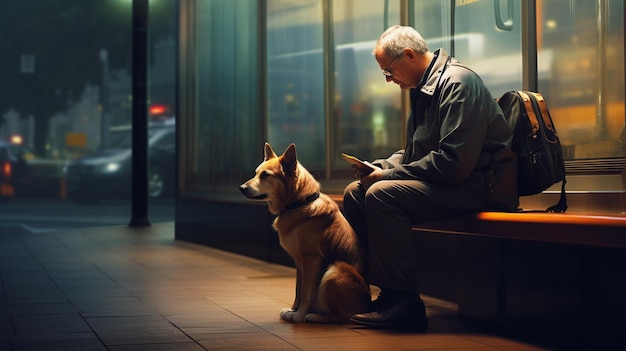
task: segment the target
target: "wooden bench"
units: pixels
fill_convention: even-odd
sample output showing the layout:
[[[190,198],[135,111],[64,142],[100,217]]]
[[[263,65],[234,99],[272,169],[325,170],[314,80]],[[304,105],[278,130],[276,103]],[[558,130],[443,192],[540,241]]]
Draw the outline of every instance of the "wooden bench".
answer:
[[[474,215],[452,219],[446,221],[426,223],[412,227],[416,231],[424,231],[451,234],[489,237],[518,240],[523,240],[609,247],[626,248],[626,215],[618,214],[595,214],[568,212],[562,213],[523,212],[518,213],[482,212]]]
[[[526,212],[515,213],[483,212],[447,220],[420,224],[412,227],[416,237],[416,261],[419,269],[421,290],[424,294],[455,302],[460,316],[506,325],[570,342],[574,345],[583,344],[595,345],[600,340],[612,340],[626,329],[626,301],[623,297],[626,292],[626,213],[587,213],[571,211],[564,213]],[[336,194],[333,199],[342,205],[342,198]]]
[[[430,232],[454,235],[464,235],[508,239],[596,246],[622,248],[626,248],[626,214],[616,213],[593,213],[571,212],[561,213],[527,212],[512,213],[498,212],[482,212],[475,214],[442,221],[425,223],[413,226],[414,231]],[[343,200],[340,195],[330,195],[341,207]]]

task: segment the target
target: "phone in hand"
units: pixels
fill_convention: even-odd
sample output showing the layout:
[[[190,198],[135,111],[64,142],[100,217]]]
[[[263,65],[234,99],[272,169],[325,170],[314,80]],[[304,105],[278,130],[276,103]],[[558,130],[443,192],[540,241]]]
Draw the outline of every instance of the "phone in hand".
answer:
[[[352,165],[353,169],[360,171],[361,175],[366,175],[370,173],[374,170],[373,166],[367,162],[361,160],[354,156],[343,153],[341,155],[344,159],[345,160]]]

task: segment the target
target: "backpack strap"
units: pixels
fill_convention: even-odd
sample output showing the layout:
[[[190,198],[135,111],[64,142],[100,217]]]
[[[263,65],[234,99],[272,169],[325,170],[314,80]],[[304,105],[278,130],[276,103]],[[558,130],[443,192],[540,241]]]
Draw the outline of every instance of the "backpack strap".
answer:
[[[542,118],[547,129],[551,131],[556,135],[557,134],[555,129],[550,118],[549,119],[549,114],[547,106],[543,97],[540,93],[531,92],[535,97],[541,113]]]
[[[548,109],[543,96],[539,93],[527,91],[517,91],[523,102],[528,116],[529,122],[531,123],[532,135],[533,138],[537,138],[537,135],[540,128],[534,107],[533,102],[528,94],[532,94],[541,114],[542,118],[547,129],[554,133],[556,143],[558,140],[556,131],[550,119]],[[568,207],[567,204],[565,187],[566,181],[565,175],[562,180],[560,197],[558,203],[545,210],[545,212],[556,213],[565,213]],[[565,174],[565,166],[563,163],[563,174]],[[553,142],[547,139],[546,139],[548,142]]]
[[[531,125],[532,136],[536,140],[539,129],[540,129],[538,120],[531,101],[529,97],[526,92],[522,91],[516,91],[522,99],[524,105]]]
[[[565,213],[568,207],[567,204],[565,187],[566,181],[565,176],[562,181],[560,197],[558,203],[546,209],[546,212],[553,213]]]

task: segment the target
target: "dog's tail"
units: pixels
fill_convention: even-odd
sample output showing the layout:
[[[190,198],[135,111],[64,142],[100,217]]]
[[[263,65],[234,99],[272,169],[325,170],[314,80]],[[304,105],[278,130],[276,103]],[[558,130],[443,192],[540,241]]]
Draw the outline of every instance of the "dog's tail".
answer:
[[[353,266],[341,261],[337,261],[330,266],[325,273],[322,278],[318,294],[318,311],[325,315],[332,316],[339,322],[347,322],[354,314],[366,311],[369,305],[371,297],[369,287],[365,280]]]

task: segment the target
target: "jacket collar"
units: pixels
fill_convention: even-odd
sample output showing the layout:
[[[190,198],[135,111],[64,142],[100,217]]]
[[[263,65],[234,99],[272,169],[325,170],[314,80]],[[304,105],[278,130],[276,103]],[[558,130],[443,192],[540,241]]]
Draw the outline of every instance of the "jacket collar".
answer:
[[[437,49],[434,53],[434,57],[431,63],[425,73],[421,81],[422,85],[417,88],[424,94],[431,96],[433,96],[436,89],[441,76],[445,70],[445,66],[452,60],[454,60],[445,50],[441,49]]]

